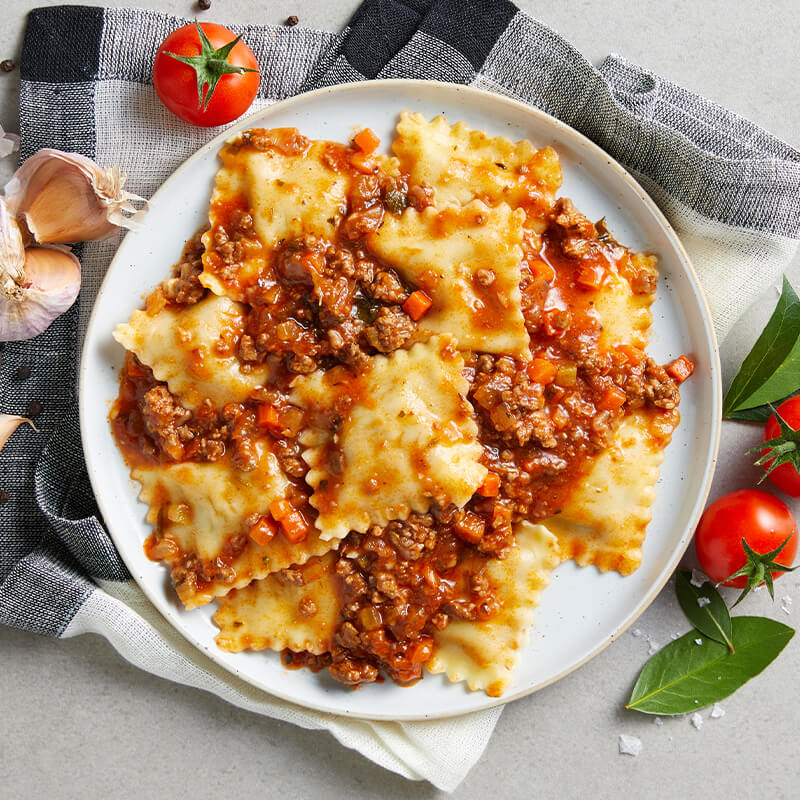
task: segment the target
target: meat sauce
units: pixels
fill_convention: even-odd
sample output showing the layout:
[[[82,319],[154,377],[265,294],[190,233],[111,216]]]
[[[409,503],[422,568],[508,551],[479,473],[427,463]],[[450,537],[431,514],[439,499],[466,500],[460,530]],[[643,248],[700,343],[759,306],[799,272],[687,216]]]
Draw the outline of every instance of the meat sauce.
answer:
[[[550,211],[543,234],[526,236],[522,269],[522,308],[534,360],[528,363],[490,354],[465,354],[470,401],[475,409],[484,463],[499,485],[475,495],[465,508],[440,508],[358,534],[353,532],[341,543],[334,573],[341,597],[341,618],[330,654],[283,653],[284,664],[322,669],[351,687],[381,679],[382,672],[401,685],[415,682],[434,649],[434,635],[455,619],[484,620],[497,611],[497,595],[484,573],[487,559],[504,557],[513,543],[513,522],[519,519],[540,520],[557,513],[595,454],[603,449],[624,414],[648,406],[654,415],[673,413],[679,401],[676,382],[641,350],[628,344],[601,354],[596,345],[602,328],[591,299],[612,267],[629,280],[635,292],[650,293],[655,289],[655,272],[646,260],[636,258],[561,198]],[[288,385],[296,375],[343,365],[358,373],[375,353],[390,353],[413,342],[418,327],[402,307],[415,288],[366,249],[363,236],[379,227],[385,214],[432,203],[430,187],[410,185],[408,177],[355,170],[349,161],[356,150],[334,145],[327,153],[327,165],[353,177],[348,206],[331,240],[306,235],[282,243],[271,253],[264,253],[245,201],[240,197],[214,211],[221,221],[210,233],[213,251],[206,256],[206,267],[243,298],[248,312],[244,330],[232,345],[244,371],[268,361],[273,367],[271,384],[255,391],[249,401],[216,409],[208,403],[190,412],[131,354],[127,358],[111,420],[117,441],[130,464],[229,458],[246,470],[253,437],[267,435],[291,485],[289,499],[310,525],[315,520],[297,436],[304,424],[302,414],[288,403]],[[231,536],[219,558],[208,564],[154,534],[145,546],[149,557],[170,563],[175,582],[191,581],[201,588],[214,580],[232,581],[230,562],[250,543],[243,531]],[[198,281],[203,247],[198,234],[188,244],[172,276],[148,299],[148,308],[197,302],[207,292]],[[305,153],[308,141],[291,128],[282,132],[254,132],[242,146]],[[241,282],[240,261],[260,252],[262,269]],[[273,408],[270,425],[259,424],[262,406]],[[487,306],[485,324],[491,328],[497,309]]]

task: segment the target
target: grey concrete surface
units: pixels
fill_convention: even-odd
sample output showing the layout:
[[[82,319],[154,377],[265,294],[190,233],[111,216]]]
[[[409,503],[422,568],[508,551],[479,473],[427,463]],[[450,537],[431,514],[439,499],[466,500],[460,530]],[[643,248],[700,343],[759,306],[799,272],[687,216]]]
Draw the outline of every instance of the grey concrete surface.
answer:
[[[59,798],[240,797],[430,798],[442,795],[427,784],[409,783],[339,746],[331,737],[242,712],[207,694],[165,682],[130,666],[103,640],[94,636],[59,642],[0,627],[0,796],[11,798]],[[623,703],[647,654],[646,642],[627,634],[587,665],[552,687],[507,706],[484,756],[453,796],[457,798],[619,798],[737,797],[794,798],[800,796],[800,769],[796,741],[800,712],[800,642],[793,641],[775,664],[723,704],[727,714],[696,731],[686,718],[668,719],[658,728],[650,717],[624,712]],[[797,147],[800,143],[800,106],[796,81],[800,70],[800,11],[795,0],[754,3],[737,0],[562,2],[523,0],[518,4],[559,31],[596,62],[613,50],[760,123]],[[259,3],[216,0],[205,18],[221,21],[278,23],[292,13],[305,25],[336,31],[358,5],[357,0],[268,0]],[[742,452],[757,441],[757,430],[726,422],[713,495],[753,485],[758,475]],[[723,347],[723,361],[729,379],[773,308],[776,296],[771,290],[750,310]],[[687,627],[668,587],[636,625],[660,644]],[[3,0],[0,30],[0,58],[17,57],[30,0]],[[0,125],[16,130],[18,72],[0,75]],[[742,613],[770,615],[794,624],[763,592],[743,603]],[[619,733],[637,735],[645,745],[638,759],[616,754]],[[794,596],[795,617],[800,615],[800,576],[789,575],[777,583],[777,594]],[[147,0],[141,5],[188,15],[195,12],[190,2]],[[800,285],[800,258],[789,271],[795,286]]]

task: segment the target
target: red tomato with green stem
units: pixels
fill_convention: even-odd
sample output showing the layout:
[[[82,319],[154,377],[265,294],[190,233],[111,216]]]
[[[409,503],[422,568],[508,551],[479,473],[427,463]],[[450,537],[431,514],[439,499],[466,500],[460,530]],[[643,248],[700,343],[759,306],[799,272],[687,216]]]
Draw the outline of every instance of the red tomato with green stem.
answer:
[[[251,50],[230,30],[218,24],[194,22],[173,31],[159,46],[153,67],[153,81],[157,94],[166,107],[180,118],[197,126],[208,127],[223,125],[241,116],[251,105],[257,93],[260,79],[257,62]]]
[[[695,534],[695,548],[702,569],[713,582],[745,589],[737,603],[753,588],[763,582],[773,595],[772,581],[784,572],[793,570],[792,564],[797,554],[798,540],[797,524],[789,508],[777,498],[761,490],[739,490],[722,496],[710,504],[702,515]]]
[[[753,448],[753,451],[760,451],[762,455],[756,463],[763,466],[766,471],[765,475],[776,487],[792,497],[800,497],[800,394],[781,403],[766,423],[763,440],[766,447]]]

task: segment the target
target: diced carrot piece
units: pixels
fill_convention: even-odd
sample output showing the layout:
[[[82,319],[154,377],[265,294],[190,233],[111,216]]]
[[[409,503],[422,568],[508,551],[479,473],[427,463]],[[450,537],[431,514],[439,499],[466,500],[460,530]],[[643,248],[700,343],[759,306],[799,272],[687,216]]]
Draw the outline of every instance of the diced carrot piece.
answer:
[[[267,517],[261,516],[258,521],[251,526],[248,533],[251,539],[257,544],[263,546],[267,545],[277,532],[274,524]]]
[[[258,404],[256,411],[256,421],[258,425],[275,431],[280,431],[282,427],[280,421],[278,411],[273,405],[266,403]]]
[[[357,171],[368,175],[377,172],[378,166],[371,153],[366,153],[363,151],[354,152],[350,157],[350,164]]]
[[[500,486],[500,478],[496,473],[489,471],[481,486],[477,489],[477,493],[484,497],[494,497],[498,495]]]
[[[616,386],[611,386],[604,394],[597,406],[598,410],[615,410],[621,407],[627,401],[627,395],[623,390]]]
[[[457,534],[463,539],[473,544],[480,542],[484,534],[485,528],[485,522],[483,518],[471,512],[466,512],[454,526]]]
[[[269,512],[276,521],[280,521],[282,520],[294,511],[294,509],[290,502],[284,499],[278,499],[269,504]]]
[[[433,639],[429,637],[421,637],[413,646],[409,652],[409,658],[412,663],[423,663],[429,660],[433,652]]]
[[[408,298],[402,306],[403,310],[415,321],[418,321],[431,307],[433,303],[432,299],[422,290],[415,290]]]
[[[353,139],[354,144],[362,151],[366,153],[371,153],[375,151],[380,144],[380,140],[376,134],[369,128],[365,128],[355,135]]]
[[[530,263],[530,268],[532,272],[537,278],[541,278],[547,282],[552,282],[555,277],[555,271],[553,267],[546,262],[539,259]]]
[[[298,543],[306,539],[309,531],[309,527],[302,515],[297,510],[293,510],[287,515],[281,518],[280,523],[284,537],[291,543]]]
[[[620,344],[615,346],[616,350],[625,356],[628,361],[633,364],[639,363],[643,358],[643,351],[639,348],[633,345],[627,344]]]
[[[547,384],[551,383],[555,380],[557,373],[557,368],[551,361],[541,358],[533,358],[527,368],[527,373],[529,378],[533,381],[538,383]]]
[[[576,278],[576,282],[585,288],[596,289],[601,286],[605,273],[604,268],[598,265],[581,267]]]
[[[696,366],[686,355],[682,355],[669,364],[666,369],[667,373],[679,384],[686,380],[693,372]]]

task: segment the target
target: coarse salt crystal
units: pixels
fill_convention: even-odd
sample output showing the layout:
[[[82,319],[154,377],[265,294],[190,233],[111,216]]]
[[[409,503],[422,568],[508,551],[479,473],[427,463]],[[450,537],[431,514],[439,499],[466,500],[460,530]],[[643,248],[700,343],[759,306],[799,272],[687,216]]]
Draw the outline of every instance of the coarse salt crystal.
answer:
[[[636,757],[642,752],[643,744],[639,738],[623,734],[620,734],[618,738],[618,748],[619,754],[629,755],[635,757]]]
[[[695,712],[690,716],[690,721],[693,727],[698,730],[702,729],[703,723],[703,718],[699,712]]]
[[[696,569],[692,569],[690,581],[691,585],[695,586],[696,588],[700,588],[707,580],[707,576],[701,571]]]
[[[706,597],[698,597],[697,599],[697,603],[700,608],[704,607],[708,605],[710,605],[711,601],[710,598]]]
[[[702,645],[703,641],[701,638],[696,638],[695,640],[694,638],[694,643],[697,645]]]
[[[720,703],[715,703],[712,708],[710,715],[711,718],[716,719],[722,718],[726,713],[724,709],[718,704]]]
[[[793,600],[791,596],[787,595],[781,598],[781,608],[787,615],[791,614],[791,609]]]
[[[671,639],[674,640],[678,640],[676,639],[680,638],[680,634],[676,633],[672,633],[671,635]]]
[[[649,639],[648,655],[654,655],[660,649],[660,645],[655,641],[653,639]]]
[[[654,723],[655,725],[660,727],[664,724],[663,720],[659,717],[655,717],[654,719]]]
[[[641,630],[637,628],[636,628],[631,631],[631,635],[635,637],[636,638],[640,638],[644,635],[643,634]]]

